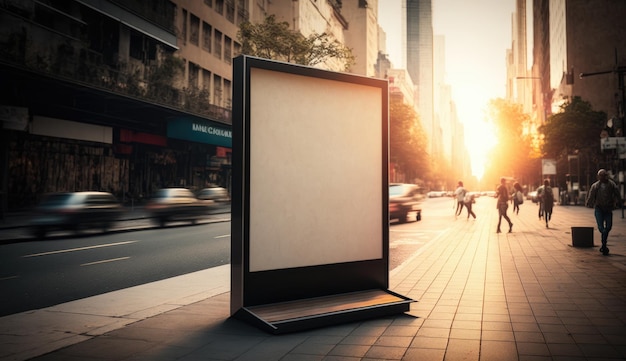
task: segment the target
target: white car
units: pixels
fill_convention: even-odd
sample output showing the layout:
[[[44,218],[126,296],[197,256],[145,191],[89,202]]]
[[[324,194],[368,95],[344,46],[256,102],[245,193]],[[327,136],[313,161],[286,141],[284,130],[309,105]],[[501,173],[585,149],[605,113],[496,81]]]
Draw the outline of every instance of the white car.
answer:
[[[442,197],[446,195],[446,192],[444,191],[431,191],[427,193],[427,197],[430,198]]]

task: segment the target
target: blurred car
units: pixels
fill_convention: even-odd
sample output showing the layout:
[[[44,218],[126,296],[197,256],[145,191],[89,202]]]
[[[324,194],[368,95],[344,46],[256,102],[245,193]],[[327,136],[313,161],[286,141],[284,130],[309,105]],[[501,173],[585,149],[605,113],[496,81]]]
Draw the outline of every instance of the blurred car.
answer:
[[[530,200],[534,203],[537,203],[538,201],[537,191],[531,191],[533,192],[528,192],[526,198]]]
[[[202,189],[198,193],[197,198],[201,200],[211,200],[217,202],[226,202],[230,201],[230,198],[227,189],[220,187],[210,187]]]
[[[164,188],[158,190],[146,205],[145,210],[156,224],[162,227],[165,226],[167,222],[184,220],[189,221],[193,224],[199,219],[209,214],[210,207],[216,203],[212,200],[199,200],[191,190],[184,188]]]
[[[494,191],[485,191],[481,193],[483,194],[481,195],[489,197],[494,197],[496,196],[496,192]]]
[[[421,220],[421,211],[420,202],[424,199],[421,190],[416,184],[392,183],[389,186],[389,219],[398,219],[400,223],[405,223],[410,212],[416,212],[416,221]]]
[[[445,191],[431,191],[427,193],[427,197],[430,198],[432,198],[443,197],[447,195],[447,192]]]
[[[38,238],[44,238],[50,231],[57,230],[70,230],[78,232],[84,229],[93,228],[101,228],[103,232],[108,230],[119,218],[123,210],[122,206],[111,193],[103,192],[89,192],[77,192],[55,193],[46,195],[34,211],[34,215],[29,224],[34,235]]]

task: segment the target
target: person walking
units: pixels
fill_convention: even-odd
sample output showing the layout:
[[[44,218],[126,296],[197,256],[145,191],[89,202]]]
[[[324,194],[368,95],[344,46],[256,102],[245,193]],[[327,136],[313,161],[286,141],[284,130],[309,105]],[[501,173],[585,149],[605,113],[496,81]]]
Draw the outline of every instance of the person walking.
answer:
[[[497,233],[501,233],[501,222],[503,217],[509,224],[509,233],[513,232],[512,231],[513,224],[507,214],[508,205],[509,197],[509,192],[506,185],[506,179],[502,177],[500,181],[501,185],[497,188],[496,192],[497,202],[497,206],[499,217],[497,229]]]
[[[523,202],[523,194],[521,185],[517,182],[515,182],[513,186],[514,187],[513,200],[513,213],[518,214],[519,214],[519,206],[524,203]]]
[[[612,210],[620,205],[621,199],[620,193],[616,184],[609,178],[606,170],[600,169],[597,174],[598,179],[590,188],[586,202],[586,206],[590,208],[594,208],[594,214],[598,228],[601,234],[601,241],[602,245],[599,251],[606,255],[610,254],[607,245],[607,241],[609,233],[612,227]]]
[[[467,209],[467,219],[468,221],[471,214],[475,220],[476,219],[476,215],[475,214],[472,210],[472,206],[475,202],[475,195],[469,192],[466,192],[466,195],[464,199],[464,204]]]
[[[543,195],[544,187],[543,185],[539,187],[538,187],[536,191],[536,195],[538,207],[539,207],[538,212],[538,217],[540,221],[543,219],[544,212],[542,199]]]
[[[455,196],[457,201],[457,204],[455,213],[455,217],[460,215],[464,206],[464,199],[466,195],[467,191],[466,190],[463,186],[463,182],[458,180],[458,184],[457,188],[454,193]]]
[[[543,214],[546,226],[546,228],[549,228],[549,222],[551,219],[554,203],[554,196],[552,188],[550,186],[550,182],[549,178],[544,180],[543,191],[540,200],[541,204],[543,207]]]

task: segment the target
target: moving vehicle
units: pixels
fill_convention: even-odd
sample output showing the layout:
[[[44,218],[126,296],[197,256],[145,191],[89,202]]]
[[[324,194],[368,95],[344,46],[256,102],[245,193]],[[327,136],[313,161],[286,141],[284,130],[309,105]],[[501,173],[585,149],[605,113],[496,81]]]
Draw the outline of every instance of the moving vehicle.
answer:
[[[67,192],[63,193],[54,193],[46,195],[41,202],[35,209],[34,215],[29,224],[34,235],[38,238],[43,239],[50,231],[57,230],[72,230],[77,233],[84,229],[95,228],[101,228],[103,232],[107,231],[119,218],[122,212],[122,206],[111,193],[103,192]]]
[[[427,197],[430,198],[434,198],[447,196],[447,192],[445,191],[431,191],[427,193]]]
[[[201,200],[210,200],[218,202],[229,202],[230,198],[227,189],[220,187],[211,187],[202,189],[198,193],[197,198]]]
[[[205,217],[209,213],[210,207],[216,203],[212,200],[199,200],[191,190],[184,188],[164,188],[158,190],[146,205],[145,209],[155,223],[162,227],[168,222],[182,220],[189,221],[194,225],[199,218]]]
[[[496,191],[483,191],[481,195],[489,197],[496,197]]]
[[[538,202],[538,198],[537,191],[530,191],[532,192],[528,192],[526,198],[530,200],[534,203],[536,203]]]
[[[423,195],[421,191],[421,188],[414,184],[396,183],[391,183],[389,186],[389,219],[398,219],[400,223],[406,223],[410,212],[416,212],[416,221],[421,221],[421,208],[420,203],[423,199]]]

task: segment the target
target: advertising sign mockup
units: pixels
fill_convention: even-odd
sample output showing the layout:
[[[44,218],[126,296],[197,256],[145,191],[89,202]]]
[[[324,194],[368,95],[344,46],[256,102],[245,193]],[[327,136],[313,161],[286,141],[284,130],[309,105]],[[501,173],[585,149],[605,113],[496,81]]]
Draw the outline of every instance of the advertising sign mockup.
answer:
[[[280,333],[360,318],[408,311],[409,299],[388,291],[388,107],[387,81],[239,55],[233,63],[233,170],[231,252],[231,315],[250,321],[271,332]],[[354,307],[365,302],[368,307]]]

